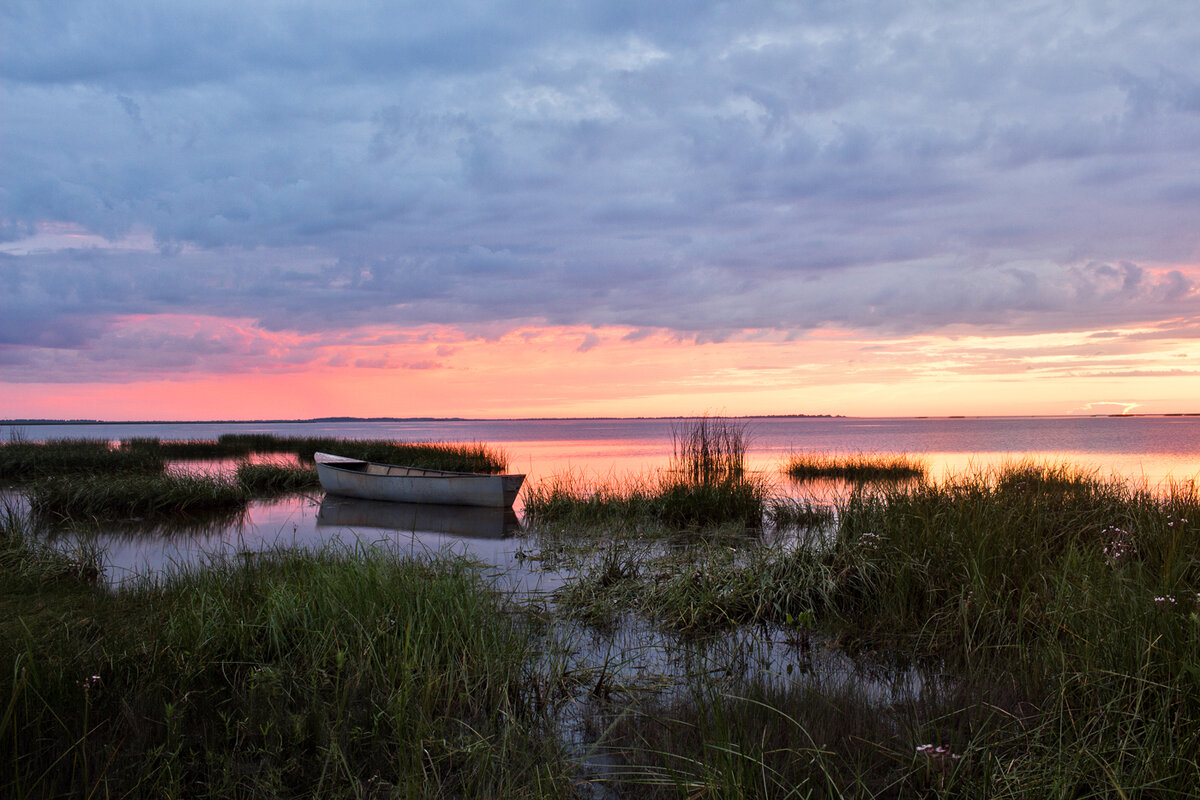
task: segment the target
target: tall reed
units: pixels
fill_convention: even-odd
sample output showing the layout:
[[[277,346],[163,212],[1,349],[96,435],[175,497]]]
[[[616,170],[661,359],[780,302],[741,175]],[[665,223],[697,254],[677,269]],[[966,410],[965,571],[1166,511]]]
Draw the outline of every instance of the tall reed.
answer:
[[[559,475],[527,488],[524,504],[527,516],[535,523],[565,525],[656,525],[671,529],[736,525],[751,529],[761,529],[769,491],[763,479],[749,474],[745,467],[746,442],[744,425],[722,418],[701,417],[673,429],[674,453],[669,470],[653,476],[633,477],[592,487],[577,476]]]
[[[746,471],[747,433],[745,424],[723,417],[710,417],[706,415],[672,427],[672,467],[687,483],[712,485],[741,479]]]

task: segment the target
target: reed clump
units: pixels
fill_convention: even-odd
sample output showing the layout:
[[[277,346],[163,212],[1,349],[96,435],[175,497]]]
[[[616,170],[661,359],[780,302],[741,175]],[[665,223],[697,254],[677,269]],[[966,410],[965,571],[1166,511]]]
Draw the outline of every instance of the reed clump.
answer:
[[[160,475],[116,475],[77,477],[56,476],[39,480],[28,485],[27,492],[31,509],[41,517],[57,521],[117,520],[135,518],[163,518],[227,512],[244,509],[251,496],[244,486],[231,480],[215,476],[168,472]]]
[[[667,530],[692,529],[731,525],[760,530],[770,489],[765,482],[745,470],[746,446],[743,427],[725,420],[704,417],[692,422],[691,427],[672,430],[676,449],[669,470],[649,477],[635,477],[593,486],[577,475],[558,475],[526,489],[524,505],[527,518],[536,524],[585,527],[608,526],[638,527],[657,526]]]
[[[927,465],[918,458],[907,454],[874,454],[792,453],[786,460],[783,467],[784,473],[796,480],[833,479],[852,481],[898,481],[924,478],[927,473]]]
[[[290,437],[264,433],[247,434],[223,434],[215,440],[169,441],[151,437],[130,439],[122,441],[122,449],[133,452],[159,453],[164,458],[183,459],[244,458],[256,454],[292,454],[305,461],[312,461],[315,452],[328,452],[353,458],[434,469],[468,472],[501,473],[507,469],[507,456],[502,451],[482,443],[422,443],[324,437]]]
[[[122,440],[121,448],[125,450],[157,453],[163,458],[179,460],[192,460],[215,459],[244,457],[252,453],[253,449],[237,441],[215,440],[162,440],[156,437],[136,437]]]
[[[543,714],[545,696],[532,668],[540,653],[539,632],[484,583],[472,565],[453,557],[398,561],[380,553],[268,554],[111,593],[83,585],[56,603],[54,624],[28,624],[48,596],[33,596],[0,574],[0,596],[9,612],[0,621],[0,696],[7,711],[0,718],[0,792],[9,797],[110,796],[219,797],[561,797],[570,794],[566,759]]]
[[[33,442],[19,441],[0,443],[0,480],[18,483],[24,483],[49,476],[70,475],[89,475],[134,474],[151,475],[162,472],[166,465],[165,457],[155,452],[113,448],[108,441],[84,439],[62,439],[45,442]]]
[[[737,481],[745,475],[745,464],[748,441],[745,423],[721,417],[703,416],[672,427],[672,441],[673,451],[671,469],[681,476],[683,482],[695,485],[709,485]]]
[[[524,507],[527,520],[534,524],[574,528],[616,527],[637,528],[659,527],[667,533],[681,529],[733,525],[753,529],[761,528],[767,491],[762,484],[747,480],[730,480],[713,483],[690,483],[671,475],[612,482],[593,488],[577,476],[554,476],[526,489]]]
[[[219,444],[245,447],[247,453],[293,453],[302,460],[312,461],[315,452],[325,452],[363,460],[461,472],[501,473],[507,470],[508,458],[503,451],[483,443],[422,443],[375,440],[343,439],[328,437],[280,437],[267,434],[228,434],[220,437]]]
[[[319,486],[319,478],[315,468],[289,464],[264,462],[254,463],[246,461],[236,465],[235,481],[248,492],[255,495],[267,495],[299,492]]]

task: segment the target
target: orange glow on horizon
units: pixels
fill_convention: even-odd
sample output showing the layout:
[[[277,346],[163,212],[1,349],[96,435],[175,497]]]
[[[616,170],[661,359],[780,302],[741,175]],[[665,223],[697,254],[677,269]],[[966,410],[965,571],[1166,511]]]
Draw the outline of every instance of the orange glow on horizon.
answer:
[[[112,336],[138,342],[163,340],[164,380],[147,376],[154,368],[129,363],[106,369],[102,378],[58,383],[4,381],[0,418],[191,419],[280,419],[328,416],[473,417],[669,416],[713,412],[737,415],[823,413],[852,416],[977,415],[1096,413],[1095,408],[1121,408],[1135,413],[1199,412],[1200,376],[1193,362],[1192,339],[1153,329],[1096,332],[872,338],[855,331],[826,328],[793,338],[771,331],[744,331],[721,342],[698,344],[664,331],[648,333],[627,328],[524,326],[480,336],[442,325],[403,330],[376,328],[317,335],[266,331],[251,321],[197,317],[126,317]],[[63,361],[59,374],[76,374],[83,361]]]

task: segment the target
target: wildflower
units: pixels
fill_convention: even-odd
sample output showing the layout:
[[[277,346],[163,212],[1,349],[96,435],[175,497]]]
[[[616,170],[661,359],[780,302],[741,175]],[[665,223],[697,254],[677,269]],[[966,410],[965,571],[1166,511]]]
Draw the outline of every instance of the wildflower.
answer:
[[[956,762],[961,759],[961,755],[953,753],[950,745],[944,745],[936,746],[932,744],[923,744],[916,748],[916,755],[924,756],[929,767],[936,770],[946,772],[950,771]]]
[[[1161,608],[1168,608],[1174,606],[1176,603],[1176,598],[1172,595],[1165,595],[1161,596],[1157,596],[1153,599],[1156,605]]]
[[[1111,567],[1116,567],[1137,554],[1130,531],[1114,526],[1108,526],[1100,533],[1109,541],[1103,551],[1106,560]]]

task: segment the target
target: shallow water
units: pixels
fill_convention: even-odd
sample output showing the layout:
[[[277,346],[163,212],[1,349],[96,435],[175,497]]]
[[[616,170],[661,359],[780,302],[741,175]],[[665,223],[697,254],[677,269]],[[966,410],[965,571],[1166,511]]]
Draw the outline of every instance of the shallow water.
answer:
[[[826,504],[845,494],[845,483],[791,481],[779,471],[790,452],[880,453],[901,452],[922,456],[934,478],[1024,459],[1069,463],[1157,486],[1168,480],[1188,481],[1200,474],[1200,416],[923,419],[901,418],[749,418],[736,421],[746,427],[749,466],[787,495]],[[515,536],[516,524],[481,523],[451,511],[439,515],[410,510],[381,515],[341,504],[322,503],[323,492],[252,503],[244,517],[182,528],[132,526],[100,531],[98,544],[106,550],[108,579],[119,583],[132,575],[202,563],[207,559],[280,547],[318,547],[330,539],[344,544],[385,546],[412,552],[450,550],[470,554],[520,586],[533,589],[557,578],[531,574],[523,555],[529,544]],[[326,436],[424,441],[483,442],[506,451],[512,471],[527,473],[526,485],[567,473],[585,482],[619,480],[669,466],[675,433],[687,426],[684,419],[599,419],[595,420],[534,420],[278,423],[131,423],[23,426],[18,432],[24,439],[83,438],[118,439],[153,436],[163,439],[214,439],[224,433],[270,433],[282,436]],[[175,466],[196,471],[232,470],[234,461],[181,462]],[[263,455],[261,460],[283,460],[286,456]],[[520,519],[521,498],[513,508]]]
[[[866,453],[904,452],[924,456],[934,477],[972,467],[986,467],[1021,458],[1062,461],[1156,483],[1168,477],[1184,481],[1200,474],[1200,417],[1194,416],[1092,417],[861,418],[810,418],[772,417],[744,419],[751,468],[776,472],[788,453],[795,451]],[[164,439],[214,439],[224,433],[270,433],[282,436],[329,436],[349,438],[389,438],[407,441],[485,442],[507,451],[512,472],[526,472],[532,481],[570,471],[604,477],[664,467],[670,459],[673,433],[687,421],[666,419],[600,419],[596,420],[467,420],[386,422],[266,423],[130,423],[22,426],[20,433],[25,439],[80,438],[119,439],[154,436]]]

